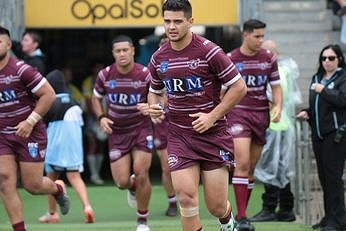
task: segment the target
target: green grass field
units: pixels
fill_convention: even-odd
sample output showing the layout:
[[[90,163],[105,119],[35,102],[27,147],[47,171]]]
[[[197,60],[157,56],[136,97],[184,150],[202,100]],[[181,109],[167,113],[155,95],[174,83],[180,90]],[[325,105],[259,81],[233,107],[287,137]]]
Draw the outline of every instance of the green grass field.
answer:
[[[130,231],[135,230],[136,220],[135,209],[128,207],[126,197],[126,191],[121,191],[111,185],[99,187],[93,186],[88,187],[89,196],[96,215],[96,224],[84,224],[84,216],[82,206],[71,187],[68,190],[71,200],[71,210],[69,214],[65,216],[60,216],[61,220],[59,224],[39,224],[36,219],[47,211],[47,201],[46,196],[32,196],[20,188],[21,197],[24,202],[24,210],[27,230],[32,231],[123,231]],[[167,201],[162,186],[154,185],[150,205],[150,214],[148,222],[152,231],[177,231],[181,230],[178,218],[170,218],[163,215],[167,205]],[[279,230],[286,231],[298,231],[311,230],[311,228],[295,222],[291,223],[277,222],[268,222],[264,223],[255,223],[256,231],[275,231]],[[201,205],[200,212],[203,224],[203,230],[208,231],[218,231],[217,220],[210,215],[204,206],[203,198],[201,193]],[[252,195],[248,210],[249,217],[261,209],[261,194],[263,190],[262,185],[257,185]],[[11,231],[12,229],[2,205],[0,208],[0,231]],[[230,197],[234,205],[233,190],[230,186]]]

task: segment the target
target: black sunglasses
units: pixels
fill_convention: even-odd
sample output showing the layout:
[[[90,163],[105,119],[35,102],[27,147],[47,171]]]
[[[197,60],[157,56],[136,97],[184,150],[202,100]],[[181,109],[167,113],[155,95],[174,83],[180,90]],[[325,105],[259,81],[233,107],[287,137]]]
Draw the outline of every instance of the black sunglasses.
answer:
[[[328,59],[330,61],[336,61],[334,60],[338,57],[334,56],[321,56],[321,60],[324,61],[326,61]]]

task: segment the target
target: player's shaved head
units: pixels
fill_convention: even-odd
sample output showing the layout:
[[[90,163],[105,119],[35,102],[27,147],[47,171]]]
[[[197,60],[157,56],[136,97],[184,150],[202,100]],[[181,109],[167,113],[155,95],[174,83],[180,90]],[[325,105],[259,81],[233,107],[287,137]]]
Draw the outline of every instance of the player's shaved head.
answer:
[[[278,53],[277,45],[275,41],[271,40],[267,39],[269,40],[265,40],[262,45],[262,48],[265,49],[270,50],[273,54],[278,55],[279,51]]]

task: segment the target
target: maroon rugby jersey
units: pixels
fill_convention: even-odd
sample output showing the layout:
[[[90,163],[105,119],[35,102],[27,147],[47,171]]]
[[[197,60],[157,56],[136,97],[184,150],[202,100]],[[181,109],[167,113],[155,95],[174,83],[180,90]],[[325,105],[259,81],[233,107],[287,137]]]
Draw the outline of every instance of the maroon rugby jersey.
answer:
[[[42,75],[33,68],[22,61],[19,61],[12,57],[11,56],[8,63],[0,72],[0,133],[15,133],[16,129],[14,127],[20,122],[26,119],[35,107],[36,101],[33,95],[45,82],[46,80]]]
[[[93,92],[97,97],[101,98],[105,95],[108,112],[108,117],[115,123],[111,126],[113,130],[116,130],[125,132],[129,129],[133,129],[145,122],[150,124],[150,119],[148,116],[144,116],[137,108],[137,103],[142,103],[147,101],[148,90],[151,77],[148,68],[147,68],[140,64],[135,64],[134,68],[127,74],[122,74],[118,72],[115,64],[113,64],[101,70],[98,75],[96,80]]]
[[[235,107],[240,108],[254,110],[266,110],[269,108],[267,96],[266,94],[267,84],[274,85],[280,84],[277,60],[276,56],[268,50],[262,49],[254,56],[247,56],[241,53],[239,48],[238,48],[226,54],[232,61],[235,65],[242,76],[247,86],[247,93],[245,97]]]
[[[164,43],[153,55],[149,67],[152,77],[150,91],[154,93],[163,93],[165,88],[168,96],[169,120],[170,123],[179,127],[192,129],[191,122],[197,118],[189,118],[189,114],[200,112],[208,113],[213,110],[220,101],[220,93],[221,85],[229,86],[241,78],[235,67],[220,47],[208,40],[193,33],[192,42],[182,50],[178,51],[172,49],[170,43]],[[218,121],[216,125],[221,125],[226,123],[224,118]]]

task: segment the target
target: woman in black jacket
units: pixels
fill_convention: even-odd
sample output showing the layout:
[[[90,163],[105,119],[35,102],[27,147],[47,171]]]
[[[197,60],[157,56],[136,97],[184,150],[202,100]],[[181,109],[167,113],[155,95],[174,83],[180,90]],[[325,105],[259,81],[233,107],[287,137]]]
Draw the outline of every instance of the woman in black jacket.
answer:
[[[346,68],[344,57],[340,47],[337,45],[326,45],[319,54],[319,65],[317,73],[313,77],[310,85],[309,94],[309,108],[300,112],[297,117],[301,119],[307,119],[311,127],[312,142],[317,164],[319,179],[322,187],[323,193],[325,215],[320,223],[321,231],[346,230],[346,214],[345,209],[344,186],[342,178],[344,168],[346,153]]]

